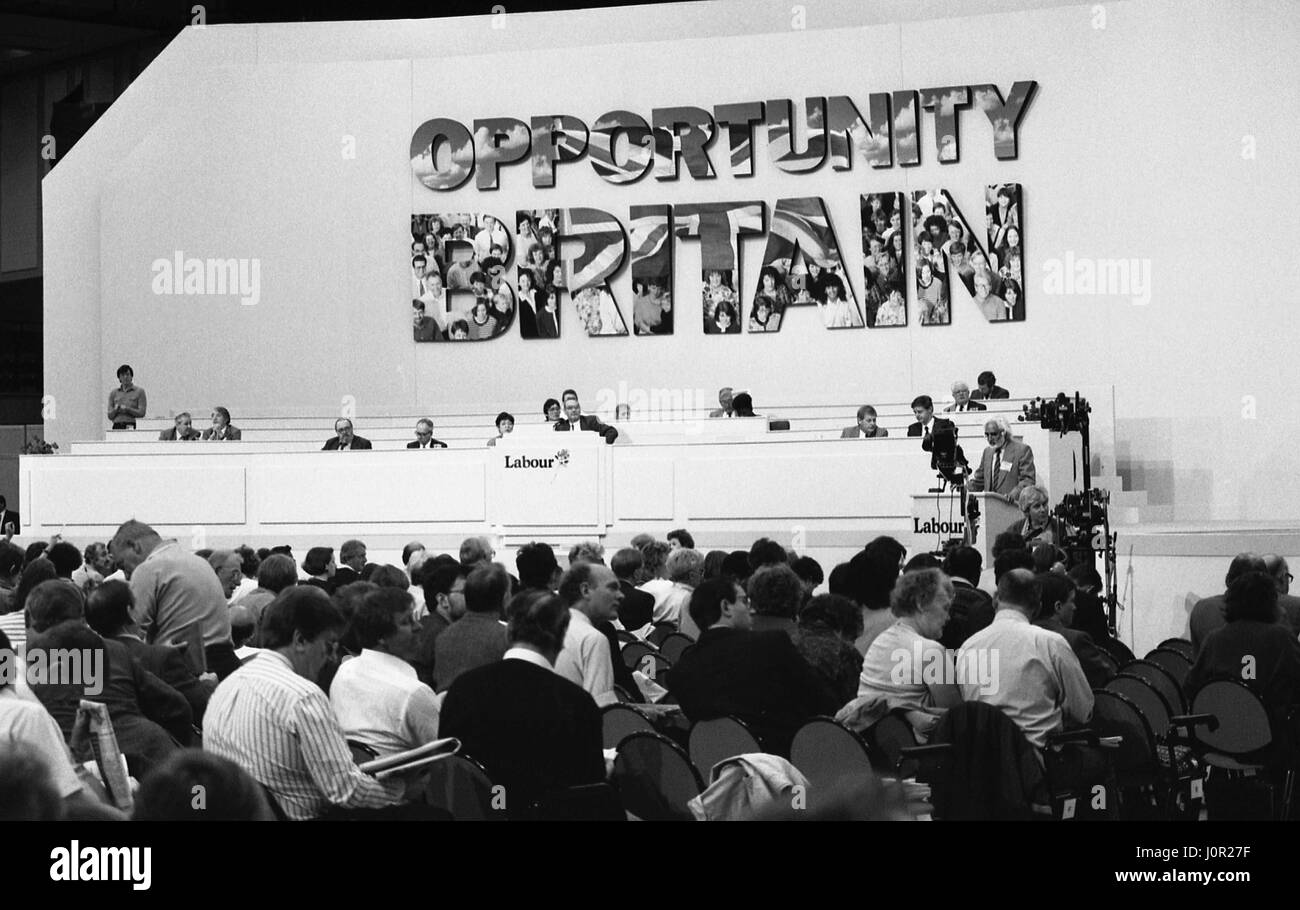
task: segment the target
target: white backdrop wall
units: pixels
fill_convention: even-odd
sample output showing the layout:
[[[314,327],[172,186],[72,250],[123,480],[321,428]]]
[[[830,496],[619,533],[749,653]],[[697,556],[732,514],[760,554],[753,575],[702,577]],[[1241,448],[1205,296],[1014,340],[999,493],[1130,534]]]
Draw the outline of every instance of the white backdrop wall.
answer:
[[[335,413],[350,395],[358,414],[517,406],[573,386],[594,403],[600,389],[749,387],[760,410],[784,404],[904,400],[992,367],[1015,395],[1115,386],[1115,459],[1180,521],[1290,520],[1300,516],[1300,455],[1289,441],[1300,407],[1282,376],[1294,343],[1292,311],[1300,270],[1286,243],[1300,189],[1294,164],[1300,84],[1289,76],[1300,48],[1300,18],[1291,2],[1154,1],[1105,4],[1103,23],[1093,6],[983,2],[967,17],[919,19],[940,7],[807,2],[807,29],[791,29],[790,4],[731,2],[507,17],[437,21],[210,27],[183,32],[45,181],[46,378],[55,402],[46,437],[62,442],[100,437],[115,366],[130,361],[156,415],[222,403],[234,411]],[[514,331],[487,344],[417,345],[410,340],[409,215],[413,212],[491,212],[513,226],[515,209],[596,206],[626,222],[629,205],[759,199],[823,196],[861,302],[858,194],[946,187],[978,231],[986,183],[1022,183],[1028,315],[1024,324],[986,324],[962,289],[955,287],[951,327],[919,327],[913,296],[908,329],[824,331],[814,309],[791,310],[779,335],[704,336],[699,327],[699,243],[675,244],[676,335],[590,339],[579,333],[571,307],[559,341],[525,341]],[[754,178],[730,177],[723,135],[709,148],[717,179],[608,185],[584,161],[559,166],[555,189],[533,189],[527,162],[503,168],[500,190],[432,193],[410,174],[409,137],[425,119],[571,114],[587,122],[620,107],[648,117],[655,107],[791,98],[848,94],[865,111],[868,92],[986,83],[1036,79],[1039,91],[1021,122],[1019,160],[996,160],[987,119],[974,106],[960,113],[961,162],[938,164],[931,114],[920,115],[921,165],[793,175],[775,169],[758,126]],[[242,307],[236,297],[155,296],[151,263],[179,251],[202,258],[252,257],[260,261],[261,301]],[[1044,271],[1068,255],[1150,261],[1150,303],[1136,306],[1127,296],[1045,294]],[[752,297],[765,240],[743,243],[741,296]],[[632,295],[626,266],[613,287],[629,325]]]

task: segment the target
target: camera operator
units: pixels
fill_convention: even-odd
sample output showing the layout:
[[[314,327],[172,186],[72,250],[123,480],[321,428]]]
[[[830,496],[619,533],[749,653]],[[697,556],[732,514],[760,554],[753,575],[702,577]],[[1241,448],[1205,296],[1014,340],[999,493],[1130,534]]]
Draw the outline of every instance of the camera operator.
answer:
[[[988,445],[982,454],[979,467],[973,473],[968,488],[973,493],[986,491],[1008,503],[1017,504],[1021,490],[1036,485],[1036,473],[1032,450],[1027,444],[1012,440],[1007,422],[1001,418],[991,418],[984,423],[985,435]]]

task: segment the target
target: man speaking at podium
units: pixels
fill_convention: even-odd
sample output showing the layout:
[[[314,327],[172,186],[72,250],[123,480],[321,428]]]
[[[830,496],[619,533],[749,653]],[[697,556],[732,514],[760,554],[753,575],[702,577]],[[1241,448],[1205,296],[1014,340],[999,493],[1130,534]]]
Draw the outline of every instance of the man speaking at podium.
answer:
[[[558,431],[573,431],[584,430],[598,433],[603,436],[607,444],[613,444],[618,435],[617,429],[604,423],[597,417],[593,415],[582,415],[581,408],[576,391],[570,389],[563,391],[562,398],[565,416],[555,424],[554,429]]]
[[[988,444],[982,455],[979,466],[972,475],[968,490],[973,493],[986,491],[1011,504],[1016,504],[1021,490],[1036,485],[1036,474],[1032,450],[1029,446],[1011,439],[1008,425],[1000,418],[993,418],[985,422],[985,434]]]

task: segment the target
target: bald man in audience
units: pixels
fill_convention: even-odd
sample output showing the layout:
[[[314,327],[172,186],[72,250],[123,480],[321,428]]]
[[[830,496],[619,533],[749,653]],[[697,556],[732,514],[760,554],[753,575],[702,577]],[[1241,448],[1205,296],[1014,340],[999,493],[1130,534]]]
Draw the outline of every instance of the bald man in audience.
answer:
[[[208,561],[182,549],[176,540],[163,541],[155,530],[142,522],[131,520],[120,526],[109,544],[110,553],[128,577],[135,600],[135,620],[148,643],[179,643],[192,626],[197,628],[204,647],[207,667],[223,679],[240,667],[232,645],[226,593]]]
[[[563,648],[555,662],[555,672],[579,685],[592,696],[598,706],[615,703],[613,659],[607,639],[595,624],[617,618],[622,592],[615,574],[605,566],[582,562],[572,566],[561,578],[558,594],[570,608],[570,621],[564,637]]]
[[[1195,653],[1199,654],[1208,635],[1216,629],[1226,625],[1226,600],[1224,594],[1216,594],[1199,600],[1193,607],[1189,617],[1189,632]],[[1225,592],[1235,579],[1248,572],[1254,571],[1268,573],[1268,568],[1263,558],[1255,553],[1243,552],[1234,557],[1225,576]]]
[[[236,552],[232,550],[216,550],[208,557],[208,561],[222,586],[223,594],[229,603],[242,580],[242,557]]]
[[[485,537],[471,537],[462,542],[459,552],[459,561],[468,571],[482,566],[491,564],[495,556],[495,551],[490,541]]]
[[[1300,634],[1300,599],[1289,593],[1293,578],[1286,559],[1276,554],[1270,554],[1263,557],[1267,569],[1274,581],[1278,591],[1278,605],[1281,616],[1290,626],[1293,632]]]

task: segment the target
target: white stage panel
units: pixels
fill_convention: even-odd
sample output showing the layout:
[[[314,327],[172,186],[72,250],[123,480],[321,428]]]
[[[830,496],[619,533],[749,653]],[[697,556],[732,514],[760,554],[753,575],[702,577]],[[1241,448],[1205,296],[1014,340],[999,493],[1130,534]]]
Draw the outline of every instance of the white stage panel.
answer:
[[[637,520],[658,520],[671,521],[674,517],[674,493],[675,489],[674,460],[672,456],[652,457],[632,455],[615,447],[612,473],[614,521]]]
[[[31,471],[31,497],[44,525],[64,528],[99,525],[118,525],[131,516],[150,524],[221,525],[243,525],[246,521],[245,469],[237,465],[219,467],[195,462],[192,467],[161,467],[150,464],[147,469],[137,460],[123,459],[119,467],[92,460],[71,464],[67,470]]]

